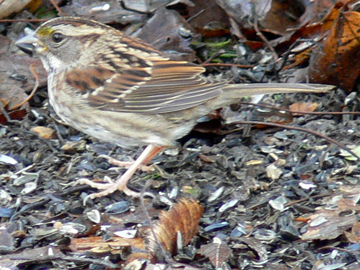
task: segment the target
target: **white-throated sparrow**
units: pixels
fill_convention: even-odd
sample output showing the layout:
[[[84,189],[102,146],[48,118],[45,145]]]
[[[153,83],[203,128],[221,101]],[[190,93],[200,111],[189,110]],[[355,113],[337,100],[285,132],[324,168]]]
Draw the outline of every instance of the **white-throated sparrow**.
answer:
[[[146,163],[163,148],[173,145],[175,141],[189,133],[196,123],[197,119],[218,108],[237,102],[241,97],[257,94],[304,92],[324,92],[332,88],[331,86],[310,84],[229,84],[225,81],[210,80],[203,76],[204,68],[190,62],[169,60],[151,46],[137,39],[125,36],[122,32],[98,22],[74,17],[63,17],[50,20],[41,25],[37,30],[18,40],[16,44],[20,49],[39,55],[48,73],[48,89],[50,102],[57,114],[66,122],[77,129],[101,140],[111,142],[123,147],[148,145],[140,156],[116,182],[108,184],[98,184],[88,181],[91,186],[104,190],[89,197],[94,198],[107,195],[119,189],[130,195],[137,195],[127,187],[127,183],[139,166]]]

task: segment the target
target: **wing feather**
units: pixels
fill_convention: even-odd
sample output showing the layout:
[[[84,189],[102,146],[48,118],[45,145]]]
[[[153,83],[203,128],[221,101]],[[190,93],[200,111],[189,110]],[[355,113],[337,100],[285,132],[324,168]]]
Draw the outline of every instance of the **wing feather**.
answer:
[[[81,71],[73,70],[68,72],[66,76],[68,84],[77,91],[87,101],[90,106],[103,110],[134,113],[141,113],[148,114],[173,112],[193,107],[203,103],[220,95],[223,82],[212,82],[201,75],[204,71],[203,67],[184,61],[173,61],[157,56],[150,61],[142,61],[141,65],[129,67],[129,59],[134,59],[134,55],[130,56],[123,56],[126,61],[122,66],[121,58],[116,61],[104,59],[98,63],[97,67],[87,67],[81,78],[82,84],[71,74],[79,74]],[[110,72],[107,68],[110,64],[112,68]]]

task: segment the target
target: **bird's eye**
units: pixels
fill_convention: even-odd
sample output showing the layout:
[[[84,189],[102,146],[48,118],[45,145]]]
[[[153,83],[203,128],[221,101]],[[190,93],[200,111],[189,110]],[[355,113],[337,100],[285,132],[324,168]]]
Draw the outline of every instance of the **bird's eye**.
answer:
[[[60,33],[54,33],[52,36],[52,40],[56,43],[60,43],[64,38],[64,35]]]

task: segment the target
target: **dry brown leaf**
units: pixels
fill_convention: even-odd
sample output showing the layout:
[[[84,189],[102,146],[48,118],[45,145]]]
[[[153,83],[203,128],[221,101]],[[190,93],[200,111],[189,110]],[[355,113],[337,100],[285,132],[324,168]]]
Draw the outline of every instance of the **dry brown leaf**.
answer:
[[[198,222],[203,212],[203,208],[197,203],[195,199],[188,199],[182,198],[179,203],[174,204],[171,210],[161,212],[159,219],[153,230],[155,233],[157,238],[165,251],[175,254],[177,237],[178,232],[182,233],[183,243],[186,246],[198,231]],[[157,242],[151,231],[148,227],[142,237],[130,239],[125,239],[114,235],[110,241],[106,241],[101,237],[92,237],[76,238],[72,239],[69,248],[74,251],[78,251],[88,250],[97,253],[102,253],[106,252],[115,253],[119,253],[120,248],[124,248],[126,247],[131,249],[131,253],[127,258],[125,264],[132,263],[140,260],[150,260],[156,257],[156,251],[159,250]]]
[[[342,5],[338,6],[335,2],[342,2],[340,1],[324,0],[320,0],[322,1],[314,1],[307,7],[305,12],[302,18],[303,25],[308,25],[312,26],[315,25],[324,27],[324,23],[328,22],[329,21],[325,18],[328,18],[331,13],[339,8],[347,2],[350,0],[341,1],[345,2]],[[331,27],[328,24],[326,31],[327,30]],[[324,28],[321,29],[325,30]]]
[[[317,103],[301,102],[296,102],[298,103],[294,103],[289,106],[289,109],[293,111],[309,112],[313,112],[317,109],[318,105]],[[297,114],[293,113],[295,114],[293,115],[299,115]]]
[[[198,204],[195,199],[181,199],[180,202],[175,204],[170,211],[161,213],[159,219],[158,223],[154,227],[154,231],[160,243],[165,250],[171,254],[175,254],[176,250],[176,246],[177,236],[178,232],[181,233],[184,245],[187,245],[194,236],[198,231],[198,223],[199,219],[202,215],[203,211],[203,207]],[[148,246],[148,250],[155,253],[155,250],[157,250],[157,243],[154,236],[150,230],[147,238],[149,243]]]
[[[346,4],[337,4],[333,1],[327,0],[321,1],[313,1],[310,5],[306,7],[306,10],[300,20],[300,27],[295,31],[291,31],[283,37],[278,39],[277,42],[273,42],[274,46],[277,44],[277,49],[287,48],[293,44],[295,40],[302,39],[307,39],[311,40],[315,39],[320,40],[325,36],[333,24],[334,21],[338,16],[340,8]],[[307,57],[308,51],[303,55],[299,56],[300,58],[296,60],[299,64],[302,62],[308,61]],[[344,2],[350,2],[348,0]],[[295,66],[296,64],[292,65]]]
[[[202,245],[200,249],[199,248],[199,253],[207,257],[208,257],[212,264],[216,269],[220,269],[222,266],[222,264],[228,260],[231,254],[231,250],[229,246],[219,238],[215,236],[212,243],[206,245]]]
[[[352,90],[356,83],[357,79],[360,75],[360,59],[359,55],[360,47],[359,35],[360,27],[360,13],[353,11],[347,11],[345,12],[340,12],[337,18],[331,28],[327,38],[317,49],[314,53],[311,58],[309,69],[309,75],[312,82],[332,84],[336,85],[347,91]]]
[[[296,67],[297,66],[303,65],[304,63],[308,63],[309,59],[311,55],[312,48],[309,48],[295,55],[295,61],[290,64],[284,67],[282,70],[284,70]]]
[[[261,113],[262,119],[264,122],[268,122],[282,124],[291,123],[293,120],[293,114],[289,112],[278,110],[280,109],[276,109],[269,112],[263,113]],[[254,125],[254,127],[259,128],[268,128],[268,126],[266,125]]]
[[[31,127],[30,131],[37,134],[41,137],[48,140],[51,139],[56,138],[56,131],[50,128],[42,126],[37,126],[32,128]]]
[[[353,226],[351,232],[345,232],[345,236],[346,236],[349,242],[354,243],[360,243],[360,222],[356,222]]]
[[[31,57],[19,51],[13,54],[12,40],[4,36],[0,35],[0,102],[5,111],[0,110],[0,123],[4,124],[8,122],[4,114],[7,114],[10,119],[15,120],[21,120],[27,113],[29,106],[27,103],[23,104],[29,96],[25,92],[30,91],[33,89],[36,82],[34,76],[31,72],[29,66],[34,65],[35,67],[35,73],[39,75],[39,82],[40,86],[46,86],[47,74],[42,65],[40,59]]]
[[[191,0],[195,4],[192,8],[187,8],[188,12],[188,17],[192,18],[189,22],[191,26],[195,29],[197,33],[201,33],[205,37],[210,37],[226,35],[230,35],[230,25],[228,16],[222,8],[213,0],[206,1],[200,0]]]
[[[0,114],[0,124],[5,124],[9,121],[8,120],[4,114],[6,113],[11,120],[20,120],[24,118],[27,114],[28,108],[29,107],[28,104],[25,104],[18,109],[13,110],[9,111],[8,108],[9,106],[4,104],[8,103],[1,98],[0,97],[0,101],[2,104],[3,109],[4,107],[5,112],[4,112],[1,107]]]
[[[348,199],[342,198],[337,201],[337,208],[332,210],[326,209],[323,207],[319,209],[313,214],[308,217],[308,225],[306,232],[301,237],[301,239],[306,240],[316,240],[314,239],[327,240],[334,239],[342,234],[348,229],[354,226],[357,221],[357,215],[353,213],[356,211],[360,211],[360,206],[356,205],[352,199]]]
[[[253,237],[250,238],[246,237],[242,237],[240,241],[244,243],[248,246],[253,250],[255,251],[259,259],[259,261],[264,261],[268,260],[269,256],[268,257],[268,252],[266,249],[265,245],[259,240]]]
[[[164,7],[157,10],[152,18],[144,25],[140,31],[135,36],[152,45],[157,49],[163,52],[167,56],[172,59],[179,60],[193,61],[195,58],[195,53],[190,47],[191,38],[194,33],[194,31],[187,21],[175,11],[167,9]]]
[[[300,15],[302,15],[300,7],[295,4],[298,3],[301,5],[299,1],[292,2],[271,0],[267,1],[259,0],[234,1],[216,0],[216,1],[228,14],[232,18],[244,28],[251,29],[253,28],[253,23],[257,18],[263,31],[274,33],[280,35],[285,34],[287,29],[290,28],[294,29],[298,27]]]

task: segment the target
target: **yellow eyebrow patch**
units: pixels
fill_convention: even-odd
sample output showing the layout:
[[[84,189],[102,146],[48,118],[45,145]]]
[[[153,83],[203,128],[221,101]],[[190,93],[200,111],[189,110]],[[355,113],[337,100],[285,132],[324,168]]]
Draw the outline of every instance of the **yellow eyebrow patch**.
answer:
[[[43,36],[48,36],[55,31],[54,30],[54,29],[50,27],[43,27],[45,28],[40,28],[38,31],[38,35]]]

